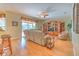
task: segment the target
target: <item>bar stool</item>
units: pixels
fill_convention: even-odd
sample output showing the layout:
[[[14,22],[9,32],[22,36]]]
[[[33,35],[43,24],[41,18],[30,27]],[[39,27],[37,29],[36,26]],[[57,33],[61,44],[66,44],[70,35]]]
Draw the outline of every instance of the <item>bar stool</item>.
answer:
[[[10,35],[3,35],[1,36],[2,40],[3,53],[2,55],[4,56],[8,55],[12,55],[11,43],[10,38],[11,38]]]
[[[0,56],[2,56],[3,50],[1,43],[0,46]]]

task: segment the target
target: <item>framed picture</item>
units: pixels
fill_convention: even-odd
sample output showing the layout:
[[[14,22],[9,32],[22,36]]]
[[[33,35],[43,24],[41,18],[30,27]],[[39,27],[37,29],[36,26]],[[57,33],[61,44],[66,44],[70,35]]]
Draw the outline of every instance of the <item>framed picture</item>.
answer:
[[[18,26],[18,22],[16,21],[12,21],[12,26]]]

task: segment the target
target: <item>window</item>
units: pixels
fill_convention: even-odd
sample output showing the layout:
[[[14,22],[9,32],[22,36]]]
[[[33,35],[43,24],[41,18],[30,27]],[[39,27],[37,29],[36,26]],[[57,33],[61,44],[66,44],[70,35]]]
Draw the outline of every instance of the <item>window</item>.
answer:
[[[35,29],[36,27],[35,28],[36,24],[35,22],[22,22],[22,28],[23,30],[28,29]]]
[[[36,23],[34,22],[27,22],[29,21],[25,22],[23,20],[22,25],[22,37],[24,37],[25,36],[23,30],[28,29],[35,29],[36,27]]]
[[[0,29],[5,30],[5,18],[0,18]]]

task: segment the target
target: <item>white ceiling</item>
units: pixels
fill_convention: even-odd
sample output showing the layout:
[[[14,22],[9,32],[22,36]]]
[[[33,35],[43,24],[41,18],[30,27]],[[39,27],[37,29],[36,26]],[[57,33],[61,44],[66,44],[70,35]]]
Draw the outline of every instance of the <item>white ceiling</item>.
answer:
[[[40,11],[45,10],[48,8],[49,10],[49,17],[47,18],[54,18],[58,17],[59,19],[59,17],[68,16],[72,15],[73,5],[72,3],[34,3],[36,4],[32,3],[8,3],[4,4],[0,4],[0,10],[5,10],[15,12],[20,13],[31,16],[36,17],[40,17],[38,16]]]

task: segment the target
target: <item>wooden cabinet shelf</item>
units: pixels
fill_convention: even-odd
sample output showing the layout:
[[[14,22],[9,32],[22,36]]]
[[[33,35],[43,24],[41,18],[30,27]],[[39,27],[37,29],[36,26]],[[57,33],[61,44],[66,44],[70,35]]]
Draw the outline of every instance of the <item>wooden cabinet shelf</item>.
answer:
[[[65,31],[65,22],[61,21],[50,21],[43,24],[43,32],[48,33],[52,35],[56,35],[56,36],[60,33],[64,31]]]

